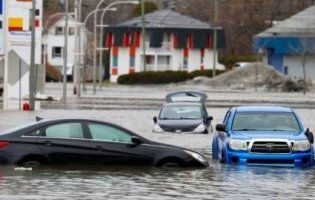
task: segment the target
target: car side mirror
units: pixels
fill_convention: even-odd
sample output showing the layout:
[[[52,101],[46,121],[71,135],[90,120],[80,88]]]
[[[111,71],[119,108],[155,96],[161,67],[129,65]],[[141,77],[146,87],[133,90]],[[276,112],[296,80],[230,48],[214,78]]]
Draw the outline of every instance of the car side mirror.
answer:
[[[143,143],[141,139],[137,137],[133,136],[131,139],[131,142],[135,145],[141,145],[139,144]]]
[[[157,116],[153,117],[153,120],[156,125],[157,121],[157,117],[155,117]]]
[[[313,144],[314,142],[314,137],[313,133],[309,131],[309,129],[308,127],[305,133],[306,136],[310,143]]]
[[[216,130],[220,132],[226,132],[226,125],[222,124],[217,124],[216,126]]]
[[[207,119],[208,123],[209,122],[213,120],[213,117],[212,116],[208,116]]]

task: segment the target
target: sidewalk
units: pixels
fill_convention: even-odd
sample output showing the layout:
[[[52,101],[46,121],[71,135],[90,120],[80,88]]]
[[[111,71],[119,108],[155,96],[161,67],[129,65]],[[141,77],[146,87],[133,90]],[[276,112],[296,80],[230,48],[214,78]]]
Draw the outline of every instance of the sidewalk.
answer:
[[[304,95],[301,93],[293,93],[265,92],[261,91],[257,92],[250,90],[216,90],[209,88],[211,87],[196,85],[182,85],[178,84],[162,85],[139,85],[133,86],[117,85],[113,84],[103,87],[101,92],[98,87],[96,95],[91,94],[93,90],[92,85],[88,85],[87,91],[81,93],[81,98],[77,98],[73,93],[73,85],[68,83],[67,90],[67,99],[68,109],[158,109],[164,103],[164,99],[167,93],[179,90],[200,90],[206,92],[208,96],[207,107],[228,107],[242,105],[262,104],[267,105],[276,105],[287,106],[295,108],[315,108],[315,93],[308,93]],[[62,83],[47,83],[45,93],[48,94],[62,97]],[[63,108],[62,102],[57,101],[52,102],[42,102],[42,108],[47,109],[56,109]]]

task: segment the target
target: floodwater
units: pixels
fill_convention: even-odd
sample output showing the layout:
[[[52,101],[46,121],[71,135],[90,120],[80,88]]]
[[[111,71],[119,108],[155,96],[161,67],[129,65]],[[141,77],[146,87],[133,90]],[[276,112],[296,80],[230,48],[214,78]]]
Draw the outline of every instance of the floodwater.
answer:
[[[315,168],[304,169],[267,167],[249,167],[229,166],[211,161],[211,151],[210,146],[212,135],[160,134],[155,134],[151,132],[153,124],[152,117],[158,114],[156,110],[150,110],[80,111],[44,110],[42,111],[25,113],[0,111],[0,130],[14,126],[33,119],[37,116],[46,117],[84,117],[104,120],[122,125],[152,140],[158,141],[194,149],[205,155],[209,159],[210,165],[207,169],[163,169],[152,167],[95,167],[83,166],[79,167],[71,166],[57,166],[46,168],[35,169],[31,171],[23,171],[15,170],[13,166],[0,166],[0,199],[131,199],[248,199],[315,199]],[[312,130],[315,130],[315,121],[314,123],[315,110],[309,109],[296,109],[297,113],[301,116],[303,123]],[[221,121],[227,109],[221,108],[209,108],[208,112],[215,117],[214,124]]]

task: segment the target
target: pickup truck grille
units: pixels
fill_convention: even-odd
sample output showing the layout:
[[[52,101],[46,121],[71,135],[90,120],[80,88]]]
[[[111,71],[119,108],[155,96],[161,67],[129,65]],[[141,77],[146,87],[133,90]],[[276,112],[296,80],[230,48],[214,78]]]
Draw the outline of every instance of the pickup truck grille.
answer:
[[[257,141],[253,143],[251,150],[252,153],[290,153],[290,148],[286,142],[264,142],[257,142]]]

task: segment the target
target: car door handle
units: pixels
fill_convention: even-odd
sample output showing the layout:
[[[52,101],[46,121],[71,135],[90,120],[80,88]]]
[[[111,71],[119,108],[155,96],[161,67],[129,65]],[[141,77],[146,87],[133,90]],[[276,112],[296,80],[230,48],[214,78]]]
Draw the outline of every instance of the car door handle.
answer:
[[[103,151],[104,149],[104,148],[100,146],[96,146],[95,148],[100,151]]]
[[[48,141],[44,142],[46,143],[46,146],[52,146],[53,145],[52,142]]]

